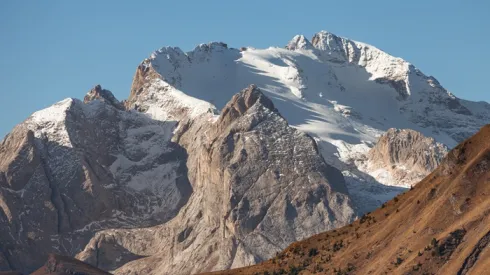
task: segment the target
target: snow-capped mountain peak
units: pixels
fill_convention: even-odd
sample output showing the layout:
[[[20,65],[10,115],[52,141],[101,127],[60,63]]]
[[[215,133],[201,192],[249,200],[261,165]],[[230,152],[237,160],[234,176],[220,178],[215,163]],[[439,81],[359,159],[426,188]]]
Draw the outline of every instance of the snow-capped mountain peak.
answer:
[[[370,45],[337,36],[324,30],[313,36],[311,42],[302,35],[295,36],[285,49],[277,48],[240,50],[227,47],[226,43],[216,42],[200,45],[190,52],[184,53],[180,48],[165,47],[155,52],[142,66],[150,66],[156,75],[172,88],[190,96],[211,103],[218,109],[222,108],[226,102],[223,93],[230,93],[252,84],[256,84],[266,93],[270,92],[274,97],[284,99],[281,105],[290,110],[281,111],[287,116],[296,112],[290,101],[298,101],[299,106],[307,104],[309,110],[321,108],[318,112],[328,116],[329,109],[338,113],[341,117],[350,116],[348,124],[361,120],[361,124],[380,130],[377,135],[365,135],[366,131],[352,130],[363,136],[362,140],[375,141],[378,135],[390,128],[412,128],[451,146],[478,129],[481,123],[470,122],[468,126],[473,128],[463,133],[445,122],[448,116],[455,114],[460,125],[468,120],[465,116],[470,115],[466,102],[452,96],[432,77],[426,76],[412,64],[400,58],[392,56]],[[324,124],[325,120],[310,119],[301,121],[300,117],[295,115],[288,118],[292,124],[300,127],[304,124]],[[490,107],[483,103],[478,106],[479,117],[489,117]],[[326,127],[317,125],[324,129],[338,129],[340,124],[336,123]],[[428,127],[427,117],[432,117],[431,120],[436,129]],[[378,109],[380,105],[385,106],[385,110]]]
[[[106,102],[114,107],[118,109],[123,110],[124,108],[123,104],[117,100],[110,90],[102,89],[101,85],[96,85],[95,87],[88,92],[84,98],[84,103],[87,103],[94,100],[100,100]]]
[[[298,50],[296,49],[308,50],[313,49],[313,46],[309,40],[303,35],[295,35],[291,41],[287,44],[286,49],[291,50]]]
[[[11,258],[20,258],[9,266],[26,266],[24,255],[37,262],[36,254],[52,246],[61,253],[74,255],[85,249],[78,257],[117,274],[140,272],[142,266],[150,266],[154,274],[162,270],[178,274],[241,266],[268,258],[294,241],[349,222],[357,214],[372,210],[430,172],[437,165],[447,150],[443,143],[451,148],[490,120],[489,103],[462,100],[450,93],[433,77],[425,75],[412,64],[372,46],[322,31],[309,40],[301,35],[295,36],[286,47],[252,48],[232,48],[221,42],[202,43],[187,53],[176,47],[164,47],[154,52],[137,67],[128,100],[121,102],[97,84],[83,100],[67,99],[34,114],[16,128],[0,145],[0,151],[7,156],[0,166],[0,218],[1,241],[15,248]],[[0,269],[4,261],[4,250],[0,249]]]
[[[231,48],[220,42],[199,45],[192,51],[185,53],[178,48],[166,47],[155,53],[144,63],[146,67],[137,71],[138,84],[133,86],[128,106],[137,106],[143,110],[155,110],[165,106],[165,112],[171,115],[160,117],[166,119],[170,117],[178,120],[191,109],[195,115],[204,112],[217,112],[235,92],[254,83],[266,95],[273,100],[275,106],[291,125],[315,138],[322,154],[328,163],[343,171],[351,190],[360,181],[377,183],[374,179],[361,175],[370,171],[352,173],[350,167],[363,158],[384,132],[391,128],[412,129],[451,147],[475,132],[490,119],[490,106],[486,103],[476,103],[462,100],[447,92],[434,77],[425,75],[413,65],[403,59],[391,55],[373,46],[338,36],[322,30],[313,36],[311,42],[304,35],[296,35],[285,48],[271,47],[264,49],[247,48],[243,50]],[[181,94],[197,100],[198,105],[187,104],[185,108],[177,107],[182,101],[173,94]],[[153,111],[147,111],[154,118],[159,119]],[[412,182],[404,181],[404,187]]]

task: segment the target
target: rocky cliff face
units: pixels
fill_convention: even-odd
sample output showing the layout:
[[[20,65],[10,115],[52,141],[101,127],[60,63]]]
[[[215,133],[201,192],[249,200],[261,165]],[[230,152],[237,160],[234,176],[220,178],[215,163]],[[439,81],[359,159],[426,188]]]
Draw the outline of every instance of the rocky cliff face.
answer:
[[[122,267],[119,272],[144,272],[140,264],[182,273],[242,266],[268,258],[291,242],[318,232],[348,223],[355,216],[341,173],[323,162],[313,139],[287,125],[270,101],[253,86],[236,96],[217,118],[212,112],[205,112],[198,118],[186,113],[189,109],[167,109],[177,118],[182,118],[177,132],[172,134],[177,122],[154,120],[136,111],[124,111],[109,91],[96,87],[88,93],[83,103],[77,100],[69,99],[36,113],[13,130],[0,146],[3,158],[0,163],[1,206],[0,225],[5,233],[1,235],[1,268],[29,272],[40,266],[50,251],[72,256],[90,243],[78,257],[107,271]],[[182,257],[197,262],[192,265],[183,264]],[[129,230],[158,225],[154,228]],[[168,256],[168,244],[173,252]]]
[[[164,225],[146,229],[130,230],[112,230],[100,232],[77,258],[109,270],[117,269],[115,274],[185,274],[236,267],[258,262],[268,258],[294,240],[298,240],[327,228],[335,228],[353,219],[354,214],[343,178],[339,171],[325,164],[317,149],[313,139],[289,126],[279,114],[271,101],[253,85],[232,98],[218,117],[209,114],[198,119],[183,121],[173,139],[186,149],[189,155],[187,162],[189,177],[194,191],[189,202],[176,217]],[[128,253],[145,256],[145,258],[122,265],[114,260]],[[106,258],[96,257],[107,254]]]
[[[448,148],[444,145],[435,141],[433,138],[426,137],[419,132],[408,129],[392,129],[387,131],[378,141],[374,147],[367,153],[367,170],[376,175],[379,181],[390,182],[394,182],[399,186],[407,187],[421,180],[438,166],[440,162],[448,152]]]
[[[87,99],[92,93],[86,97],[86,104],[76,100],[68,99],[36,113],[13,130],[0,145],[1,158],[0,163],[0,244],[0,268],[5,269],[13,268],[27,273],[41,265],[49,252],[72,255],[80,251],[95,231],[107,228],[150,226],[164,222],[174,216],[181,206],[186,202],[192,191],[188,179],[184,161],[187,156],[185,150],[170,140],[174,123],[154,121],[139,113],[122,111],[106,101]]]
[[[449,92],[432,76],[427,76],[407,61],[389,54],[375,47],[323,31],[314,35],[311,41],[301,35],[295,36],[285,48],[256,49],[252,48],[235,49],[218,42],[198,45],[193,51],[185,52],[177,47],[162,47],[141,63],[136,72],[130,96],[126,104],[127,109],[137,109],[157,120],[172,120],[179,121],[188,117],[196,117],[205,113],[217,113],[237,91],[253,82],[271,100],[284,118],[295,128],[307,133],[315,139],[320,152],[327,163],[341,170],[346,180],[349,193],[355,197],[355,205],[364,212],[372,210],[404,189],[391,186],[409,186],[434,167],[406,173],[399,169],[381,174],[379,169],[366,169],[367,154],[385,132],[391,128],[411,129],[451,147],[475,132],[490,119],[490,104],[482,102],[470,102],[458,98]],[[374,163],[373,167],[381,165]]]
[[[103,101],[107,103],[120,110],[124,110],[124,106],[123,103],[119,102],[109,90],[102,89],[101,85],[96,85],[93,89],[88,92],[84,98],[84,103],[88,103],[92,101],[97,100]]]
[[[214,274],[267,274],[294,272],[304,274],[439,274],[487,274],[490,267],[490,196],[490,125],[482,127],[479,132],[450,151],[435,170],[412,189],[396,197],[374,211],[365,215],[348,226],[320,234],[293,244],[273,259],[252,267],[213,273]]]
[[[119,274],[155,273],[159,270],[180,274],[242,266],[267,259],[291,242],[347,223],[358,213],[370,211],[404,190],[395,186],[399,181],[407,186],[434,168],[444,151],[434,140],[451,146],[473,133],[490,118],[490,104],[460,100],[442,87],[435,78],[425,75],[408,62],[390,55],[374,47],[321,31],[310,40],[298,35],[284,48],[255,49],[251,48],[234,49],[218,42],[203,44],[186,53],[176,47],[165,47],[155,52],[138,66],[128,100],[120,102],[107,90],[98,85],[83,100],[68,99],[35,113],[11,132],[0,145],[0,270],[17,269],[28,273],[41,265],[49,252],[75,256],[106,270],[115,270]],[[418,132],[392,131],[378,140],[391,127],[412,129]],[[252,83],[257,84],[236,95],[234,94]],[[390,177],[378,177],[380,168]]]

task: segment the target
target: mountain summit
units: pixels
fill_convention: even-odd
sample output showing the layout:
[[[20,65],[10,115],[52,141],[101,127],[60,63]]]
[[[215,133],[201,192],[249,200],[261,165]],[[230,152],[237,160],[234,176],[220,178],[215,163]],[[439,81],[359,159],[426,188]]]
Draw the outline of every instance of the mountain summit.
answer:
[[[110,91],[97,84],[82,100],[68,98],[35,113],[14,128],[0,144],[0,269],[33,272],[43,264],[49,252],[75,257],[101,269],[119,274],[185,274],[241,267],[269,259],[292,243],[318,233],[340,227],[383,204],[416,183],[439,165],[446,151],[473,134],[490,119],[490,104],[459,99],[445,89],[435,78],[425,75],[411,64],[369,45],[320,31],[310,40],[302,36],[295,36],[287,47],[262,49],[246,48],[235,49],[222,42],[200,44],[192,51],[184,52],[177,47],[164,47],[153,53],[137,67],[128,99],[119,102]]]
[[[116,229],[100,231],[77,257],[103,269],[116,270],[116,274],[125,274],[140,270],[156,275],[163,270],[167,274],[192,274],[204,271],[227,269],[255,263],[272,257],[278,248],[286,246],[293,241],[350,222],[355,214],[350,201],[342,174],[336,169],[326,164],[317,150],[314,140],[305,134],[289,126],[276,110],[272,102],[256,86],[252,85],[230,99],[217,118],[211,113],[182,121],[173,139],[185,149],[188,154],[187,163],[189,179],[192,185],[193,192],[188,202],[174,219],[160,226],[138,230]],[[124,262],[115,259],[125,259],[131,255],[147,255],[121,266]]]
[[[213,273],[216,274],[286,274],[281,271],[295,272],[303,274],[440,274],[487,274],[490,267],[490,165],[490,125],[486,125],[475,135],[454,148],[434,171],[412,189],[396,197],[371,213],[367,213],[354,223],[339,229],[323,233],[300,242],[294,243],[271,260],[259,265],[237,270]]]
[[[474,133],[490,119],[490,104],[482,102],[472,102],[460,99],[445,90],[435,78],[427,76],[407,61],[390,55],[372,46],[322,31],[314,35],[311,41],[300,35],[295,36],[285,48],[254,49],[250,48],[233,49],[220,42],[202,44],[187,53],[176,47],[164,47],[155,52],[138,67],[134,78],[130,97],[126,103],[128,108],[140,110],[157,120],[178,120],[190,116],[195,117],[208,112],[215,113],[225,106],[227,98],[234,96],[228,91],[237,91],[253,83],[270,99],[290,125],[308,134],[314,138],[324,159],[331,165],[342,171],[351,194],[355,194],[355,202],[361,212],[374,209],[384,201],[401,190],[397,187],[407,188],[422,179],[440,161],[441,156],[425,171],[417,176],[410,173],[400,173],[381,163],[373,163],[368,153],[386,131],[392,128],[413,130],[451,148]],[[368,167],[377,167],[376,172]]]

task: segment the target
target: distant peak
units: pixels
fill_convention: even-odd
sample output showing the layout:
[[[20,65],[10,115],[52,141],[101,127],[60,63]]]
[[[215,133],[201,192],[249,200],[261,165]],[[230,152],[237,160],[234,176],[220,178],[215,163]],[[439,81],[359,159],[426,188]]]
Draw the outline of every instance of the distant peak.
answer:
[[[350,40],[350,39],[343,37],[331,32],[325,30],[321,30],[313,36],[312,41],[315,37],[319,38],[334,39],[346,40]]]
[[[178,55],[185,55],[185,53],[178,47],[165,46],[157,50],[153,53],[152,52],[152,57],[153,57],[160,54],[170,54],[170,53]]]
[[[331,32],[324,30],[322,30],[318,32],[317,35],[322,35],[329,36],[327,35],[339,37],[337,35]]]
[[[122,103],[118,101],[112,93],[111,91],[104,89],[102,89],[101,85],[98,84],[88,92],[84,98],[84,103],[88,103],[95,100],[99,100],[108,103],[118,109],[123,110],[124,108]]]
[[[332,33],[322,30],[314,35],[312,39],[312,43],[314,47],[320,50],[334,50],[338,48],[342,45],[342,38]]]
[[[197,46],[199,47],[196,48],[216,48],[214,47],[228,48],[227,44],[223,42],[211,42],[207,43],[203,43]]]
[[[227,105],[237,110],[241,114],[245,113],[246,111],[258,102],[265,107],[271,110],[276,110],[271,100],[263,94],[260,90],[255,84],[251,84],[233,97]]]
[[[199,44],[197,47],[196,46],[192,53],[195,54],[201,52],[221,51],[228,49],[228,45],[226,43],[220,42],[211,42],[207,43]]]
[[[288,50],[307,49],[311,49],[314,47],[313,46],[309,40],[303,35],[297,35],[293,37],[293,38],[288,44],[286,47]]]
[[[258,89],[256,85],[252,84],[237,94],[232,97],[232,98],[223,109],[220,116],[220,121],[225,123],[226,125],[230,122],[246,113],[250,108],[256,104],[259,104],[272,111],[277,113],[277,110],[271,100],[267,97]]]

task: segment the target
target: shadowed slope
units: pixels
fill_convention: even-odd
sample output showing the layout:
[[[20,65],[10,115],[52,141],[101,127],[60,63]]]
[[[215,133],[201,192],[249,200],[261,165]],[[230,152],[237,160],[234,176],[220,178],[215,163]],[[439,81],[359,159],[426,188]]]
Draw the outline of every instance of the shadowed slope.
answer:
[[[110,275],[110,273],[101,270],[83,262],[68,257],[52,254],[50,254],[46,263],[46,264],[30,275],[74,275],[72,274],[81,275]]]
[[[257,263],[270,258],[293,242],[349,223],[356,217],[341,172],[326,164],[320,154],[313,139],[307,135],[289,126],[279,113],[272,102],[256,86],[251,85],[234,96],[222,110],[220,117],[209,113],[196,118],[181,121],[172,141],[185,148],[188,154],[186,165],[188,169],[187,175],[194,191],[189,201],[171,221],[154,227],[135,229],[117,229],[100,231],[76,257],[103,269],[114,270],[114,274],[155,275],[194,274],[202,272],[240,267]],[[127,251],[142,258],[134,260],[122,257]],[[125,265],[114,268],[113,264],[117,259]]]
[[[217,274],[264,274],[265,270],[270,274],[293,271],[305,274],[484,274],[490,270],[490,215],[490,125],[486,125],[478,133],[453,149],[437,169],[412,189],[388,202],[380,208],[349,225],[339,229],[326,232],[293,244],[273,259],[258,265],[236,270],[226,271]]]

